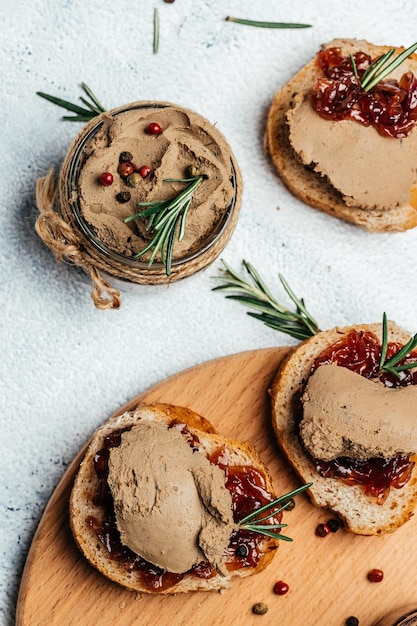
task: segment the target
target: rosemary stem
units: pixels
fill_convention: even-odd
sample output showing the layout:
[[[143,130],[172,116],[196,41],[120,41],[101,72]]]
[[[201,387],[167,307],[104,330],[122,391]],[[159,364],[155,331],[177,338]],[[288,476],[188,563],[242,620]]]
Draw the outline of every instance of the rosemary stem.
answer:
[[[158,8],[154,8],[154,18],[153,25],[154,29],[153,44],[153,51],[155,55],[158,51],[159,47],[159,15]]]
[[[295,23],[273,22],[265,21],[261,21],[251,20],[227,16],[226,21],[234,22],[235,23],[257,27],[265,28],[278,29],[287,29],[310,28],[312,24]]]
[[[317,323],[308,311],[302,299],[297,298],[281,274],[279,277],[282,285],[290,298],[296,306],[295,310],[290,310],[275,299],[253,266],[244,260],[243,264],[249,275],[251,282],[244,280],[223,260],[224,269],[220,277],[216,277],[224,283],[214,288],[214,290],[225,290],[231,293],[225,297],[236,300],[256,311],[248,311],[249,315],[262,321],[267,326],[298,339],[306,339],[316,334],[319,330]]]

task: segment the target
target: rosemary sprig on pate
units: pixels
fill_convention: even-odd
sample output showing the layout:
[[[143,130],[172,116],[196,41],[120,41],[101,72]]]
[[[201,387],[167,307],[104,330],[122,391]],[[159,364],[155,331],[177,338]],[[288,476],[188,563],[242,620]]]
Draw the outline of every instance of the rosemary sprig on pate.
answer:
[[[237,526],[238,530],[243,529],[280,540],[293,541],[292,538],[286,536],[276,531],[287,526],[287,524],[264,523],[284,510],[292,504],[292,498],[296,495],[311,487],[312,483],[308,483],[300,487],[281,496],[246,516],[238,522]],[[276,507],[280,505],[278,509]]]
[[[400,372],[417,367],[417,354],[414,355],[416,360],[415,361],[399,364],[401,360],[410,355],[410,354],[417,346],[417,333],[396,353],[389,359],[387,361],[388,333],[387,313],[383,312],[382,332],[382,345],[380,362],[379,367],[380,372],[386,372],[392,374],[398,378],[400,378]]]
[[[41,92],[37,92],[37,95],[71,112],[76,114],[72,116],[63,116],[63,119],[69,121],[76,121],[87,122],[89,121],[98,115],[105,112],[106,110],[88,86],[84,82],[81,85],[87,97],[80,96],[80,99],[87,108],[83,108],[78,105],[54,96]]]
[[[405,50],[389,63],[388,62],[396,50],[392,48],[382,55],[372,61],[359,80],[361,85],[365,92],[369,92],[374,87],[390,74],[406,60],[410,56],[417,50],[417,41]],[[359,77],[355,61],[353,55],[350,55],[350,57],[354,73],[357,78]]]
[[[212,290],[226,290],[229,294],[225,298],[236,300],[258,312],[248,312],[248,314],[260,320],[267,326],[298,339],[306,339],[314,335],[320,330],[316,321],[306,308],[303,299],[298,299],[280,273],[279,278],[285,290],[296,307],[295,311],[291,311],[275,299],[254,267],[248,262],[243,259],[243,264],[249,275],[250,281],[243,278],[229,266],[223,259],[222,275],[214,278],[221,280],[223,284],[216,287]]]
[[[166,200],[145,202],[138,202],[137,206],[147,208],[124,219],[125,224],[138,219],[148,218],[146,230],[153,234],[153,238],[145,248],[135,255],[135,258],[139,258],[152,249],[152,253],[148,263],[148,268],[152,265],[159,251],[161,255],[161,262],[166,266],[166,275],[170,275],[171,271],[173,251],[177,229],[178,233],[177,241],[181,241],[184,237],[187,213],[191,205],[195,192],[204,178],[203,174],[184,179],[164,179],[164,182],[188,183],[187,187],[172,198]]]

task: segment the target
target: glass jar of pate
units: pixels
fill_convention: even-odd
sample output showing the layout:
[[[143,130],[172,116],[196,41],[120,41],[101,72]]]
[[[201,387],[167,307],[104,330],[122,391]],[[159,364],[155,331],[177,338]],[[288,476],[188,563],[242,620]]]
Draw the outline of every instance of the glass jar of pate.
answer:
[[[92,298],[97,308],[119,308],[121,301],[120,290],[111,284],[167,285],[192,275],[208,266],[217,258],[229,241],[238,219],[242,195],[242,182],[239,167],[227,141],[217,128],[196,112],[168,102],[145,101],[132,103],[101,114],[91,120],[76,137],[65,158],[58,177],[52,172],[37,181],[37,204],[40,214],[36,223],[37,232],[59,260],[64,260],[80,267],[89,275],[93,283]],[[158,231],[153,225],[158,215],[164,211]]]

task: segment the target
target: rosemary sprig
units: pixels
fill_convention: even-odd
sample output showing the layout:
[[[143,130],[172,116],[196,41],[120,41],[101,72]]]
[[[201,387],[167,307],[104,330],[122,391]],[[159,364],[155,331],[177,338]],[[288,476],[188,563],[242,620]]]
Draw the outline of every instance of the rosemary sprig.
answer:
[[[159,44],[159,15],[158,8],[154,8],[153,30],[153,51],[155,55],[158,52]]]
[[[247,530],[280,540],[291,541],[293,539],[275,531],[287,526],[287,524],[273,524],[263,523],[281,512],[289,506],[292,498],[296,495],[311,487],[312,483],[308,483],[294,490],[283,495],[246,516],[237,523],[237,530],[242,529]]]
[[[91,90],[84,82],[80,85],[89,99],[88,101],[84,96],[80,96],[80,99],[87,108],[83,108],[78,105],[54,96],[41,92],[37,92],[37,95],[63,108],[76,114],[73,116],[63,116],[62,119],[72,121],[80,121],[85,122],[89,121],[101,113],[105,112],[105,109]]]
[[[350,59],[352,66],[354,74],[357,79],[359,79],[359,77],[355,60],[353,55],[351,52],[350,57]]]
[[[388,341],[388,325],[386,312],[383,313],[382,332],[382,344],[379,368],[379,372],[386,372],[392,374],[398,378],[400,378],[400,372],[410,369],[417,368],[417,355],[415,355],[416,359],[414,362],[405,363],[398,365],[399,362],[412,352],[417,346],[417,333],[394,355],[388,360],[386,360]]]
[[[240,24],[258,27],[264,28],[281,29],[287,29],[308,28],[312,26],[310,24],[294,23],[273,22],[263,21],[257,21],[245,19],[238,18],[227,16],[225,21],[228,21]]]
[[[192,201],[194,193],[203,180],[204,176],[200,175],[185,179],[164,179],[164,182],[170,182],[189,183],[187,187],[176,196],[168,200],[144,202],[137,202],[138,206],[147,208],[135,214],[124,219],[124,223],[143,218],[148,218],[146,230],[154,234],[153,238],[145,248],[135,255],[135,258],[140,258],[149,250],[153,249],[148,265],[150,268],[160,250],[161,254],[161,261],[165,265],[167,277],[171,271],[173,249],[174,245],[176,232],[178,226],[178,241],[182,240],[185,233],[186,217]]]
[[[417,42],[416,42],[400,54],[387,65],[388,62],[395,52],[395,48],[392,48],[382,55],[373,60],[365,71],[360,79],[361,85],[365,92],[369,92],[374,87],[391,73],[417,50]],[[358,74],[356,64],[353,56],[351,53],[350,58],[355,76],[358,78]]]
[[[307,310],[303,299],[298,299],[280,273],[279,278],[285,290],[296,307],[296,311],[291,311],[278,302],[273,296],[253,266],[243,259],[243,264],[252,282],[247,281],[231,268],[223,259],[222,261],[225,269],[221,269],[222,275],[213,278],[223,281],[222,285],[217,286],[212,290],[221,290],[232,291],[231,295],[226,295],[226,298],[236,300],[258,312],[248,311],[248,315],[259,319],[267,326],[298,339],[306,339],[316,334],[319,330],[318,324]]]

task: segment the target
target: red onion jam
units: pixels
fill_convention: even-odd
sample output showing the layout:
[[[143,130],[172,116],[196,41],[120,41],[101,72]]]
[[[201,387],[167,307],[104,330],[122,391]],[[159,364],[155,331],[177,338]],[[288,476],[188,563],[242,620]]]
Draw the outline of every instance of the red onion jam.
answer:
[[[340,48],[331,47],[320,51],[317,55],[317,62],[324,75],[317,79],[312,88],[311,94],[313,106],[317,113],[323,118],[335,121],[349,119],[354,120],[366,126],[372,126],[383,136],[398,138],[405,138],[413,127],[417,118],[417,80],[412,72],[404,73],[399,81],[392,79],[384,79],[367,92],[361,85],[361,78],[373,60],[369,55],[363,52],[356,52],[353,57],[357,75],[354,70],[354,66],[350,57],[342,57]]]

